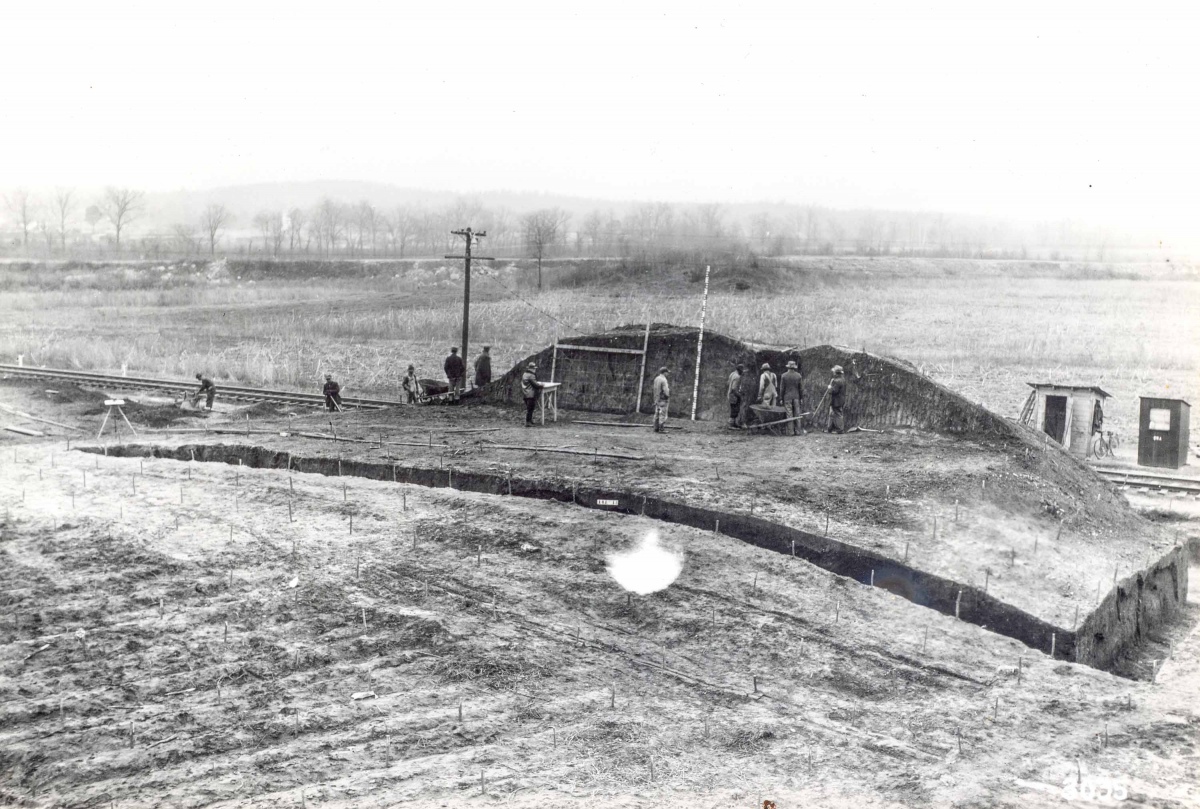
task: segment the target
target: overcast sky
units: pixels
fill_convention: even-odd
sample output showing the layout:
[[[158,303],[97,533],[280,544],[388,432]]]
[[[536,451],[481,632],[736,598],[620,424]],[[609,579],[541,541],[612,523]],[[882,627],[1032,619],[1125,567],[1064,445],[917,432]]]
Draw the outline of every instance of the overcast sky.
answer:
[[[770,4],[518,2],[254,3],[90,2],[6,4],[4,24],[0,188],[118,184],[159,191],[278,180],[361,179],[464,192],[509,189],[636,199],[811,202],[841,207],[920,208],[1101,222],[1187,234],[1199,223],[1197,4],[1003,2]]]

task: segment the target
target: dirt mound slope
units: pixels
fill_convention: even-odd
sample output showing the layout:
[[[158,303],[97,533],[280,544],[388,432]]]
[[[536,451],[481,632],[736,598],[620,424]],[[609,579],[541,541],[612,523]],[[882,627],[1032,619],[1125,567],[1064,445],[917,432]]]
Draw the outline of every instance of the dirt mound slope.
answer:
[[[559,407],[610,413],[652,412],[652,381],[660,367],[667,366],[672,387],[670,415],[686,419],[692,412],[694,386],[698,419],[719,420],[728,415],[727,380],[736,363],[748,369],[743,381],[747,394],[756,390],[759,369],[765,363],[781,375],[788,360],[796,360],[803,377],[804,408],[813,410],[816,424],[828,417],[828,403],[822,399],[834,365],[842,365],[847,373],[846,425],[870,428],[909,427],[956,434],[1014,435],[1012,424],[923,375],[907,363],[873,354],[830,345],[794,349],[757,346],[711,331],[704,335],[698,387],[695,375],[699,333],[697,328],[658,323],[623,326],[605,333],[575,337],[523,359],[514,368],[479,393],[486,402],[516,404],[521,398],[520,379],[528,362],[537,363],[539,378],[560,382]],[[614,353],[565,349],[562,345],[615,349]],[[642,351],[645,346],[646,356],[621,352]]]

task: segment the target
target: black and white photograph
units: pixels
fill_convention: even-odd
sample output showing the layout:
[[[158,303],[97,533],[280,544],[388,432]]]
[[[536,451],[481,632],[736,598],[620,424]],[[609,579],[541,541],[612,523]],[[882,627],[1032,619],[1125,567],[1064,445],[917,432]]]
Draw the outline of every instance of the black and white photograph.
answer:
[[[1200,807],[1200,438],[1192,410],[1200,401],[1200,9],[1191,3],[713,2],[308,3],[27,0],[4,7],[0,105],[0,807],[108,809],[299,809],[509,807],[513,809],[970,809],[1111,806]]]

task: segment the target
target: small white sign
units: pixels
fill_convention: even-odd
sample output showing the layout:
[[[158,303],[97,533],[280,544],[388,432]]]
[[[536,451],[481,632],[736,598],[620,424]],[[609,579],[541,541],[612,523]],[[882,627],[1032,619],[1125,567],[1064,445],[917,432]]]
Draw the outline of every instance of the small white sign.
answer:
[[[1149,412],[1149,420],[1148,429],[1154,431],[1170,431],[1171,412],[1169,409],[1161,408],[1151,408]]]
[[[619,500],[605,499],[597,499],[597,505],[602,506],[619,506]]]
[[[125,400],[121,399],[109,399],[104,401],[105,406],[121,406],[125,404]]]

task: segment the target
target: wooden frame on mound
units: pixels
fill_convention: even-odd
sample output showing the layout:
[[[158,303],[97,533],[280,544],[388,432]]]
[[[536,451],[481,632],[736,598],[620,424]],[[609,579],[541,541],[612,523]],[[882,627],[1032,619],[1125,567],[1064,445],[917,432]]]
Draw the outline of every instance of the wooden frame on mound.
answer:
[[[645,377],[650,326],[647,322],[645,329],[643,348],[641,350],[611,347],[568,344],[560,344],[556,336],[552,348],[552,360],[550,378],[549,382],[554,383],[558,350],[566,350],[611,354],[635,355],[641,357],[641,366],[635,403],[635,413],[640,413],[640,407]]]

